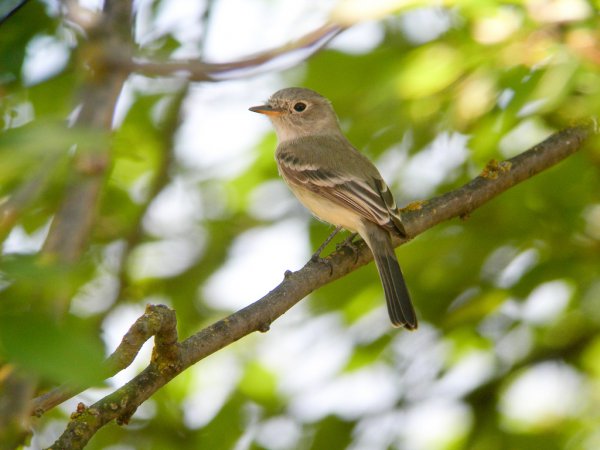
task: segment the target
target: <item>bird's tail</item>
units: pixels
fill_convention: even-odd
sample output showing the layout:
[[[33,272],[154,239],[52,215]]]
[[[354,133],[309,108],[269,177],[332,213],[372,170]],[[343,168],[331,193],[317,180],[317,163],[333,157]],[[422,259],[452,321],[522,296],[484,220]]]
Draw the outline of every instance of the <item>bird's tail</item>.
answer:
[[[413,330],[417,328],[417,319],[392,243],[390,233],[384,229],[370,222],[364,223],[364,233],[360,233],[373,253],[375,262],[383,285],[389,316],[393,325],[399,327],[405,327],[408,329]]]

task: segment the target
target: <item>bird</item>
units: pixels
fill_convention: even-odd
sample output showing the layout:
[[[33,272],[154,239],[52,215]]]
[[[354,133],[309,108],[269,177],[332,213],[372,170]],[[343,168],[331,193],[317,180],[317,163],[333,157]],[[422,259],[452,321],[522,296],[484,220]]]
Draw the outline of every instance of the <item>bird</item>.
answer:
[[[278,140],[275,157],[279,173],[298,200],[317,218],[337,227],[336,231],[342,228],[358,234],[366,243],[373,255],[383,287],[389,316],[393,326],[413,330],[417,328],[417,318],[392,242],[392,236],[407,237],[397,205],[391,192],[375,165],[349,142],[341,130],[337,116],[330,101],[319,93],[306,88],[290,87],[275,92],[264,105],[249,107],[250,111],[266,115],[274,127]]]

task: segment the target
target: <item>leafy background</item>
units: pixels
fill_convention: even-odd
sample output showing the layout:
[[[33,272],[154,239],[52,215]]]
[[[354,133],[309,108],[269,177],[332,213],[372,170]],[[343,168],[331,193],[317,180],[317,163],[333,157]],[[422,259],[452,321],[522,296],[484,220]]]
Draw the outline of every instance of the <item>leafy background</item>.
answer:
[[[275,137],[265,119],[245,111],[281,87],[301,84],[330,97],[350,140],[377,163],[401,205],[451,190],[478,174],[489,160],[514,156],[559,129],[596,115],[600,107],[598,3],[579,0],[494,1],[417,2],[408,9],[402,2],[308,2],[301,7],[290,1],[198,1],[193,8],[172,0],[138,1],[133,29],[137,54],[157,59],[191,57],[225,61],[286,43],[331,18],[357,22],[313,57],[248,73],[226,75],[222,81],[187,83],[176,77],[130,76],[118,101],[112,130],[66,126],[79,101],[87,68],[94,55],[84,34],[55,1],[30,1],[0,25],[1,108],[0,167],[0,209],[12,200],[18,206],[16,215],[0,217],[2,256],[0,263],[0,358],[38,381],[40,391],[65,381],[93,383],[97,386],[33,422],[30,449],[50,445],[62,431],[78,400],[90,405],[148,363],[148,350],[138,357],[137,365],[105,383],[95,380],[101,362],[148,303],[164,303],[176,308],[182,338],[262,296],[280,280],[285,269],[298,269],[331,230],[308,216],[279,181],[273,159]],[[392,329],[387,322],[379,279],[372,264],[316,292],[274,324],[268,334],[250,336],[189,369],[146,402],[125,428],[110,423],[93,438],[88,448],[447,449],[592,449],[600,447],[600,149],[593,143],[558,166],[514,188],[462,220],[454,220],[430,230],[397,250],[421,321],[416,333]],[[98,152],[110,148],[110,166],[94,221],[92,238],[76,264],[59,263],[40,252],[48,227],[74,181],[73,155]],[[71,291],[68,315],[57,314],[56,299]],[[80,14],[99,10],[87,1]]]

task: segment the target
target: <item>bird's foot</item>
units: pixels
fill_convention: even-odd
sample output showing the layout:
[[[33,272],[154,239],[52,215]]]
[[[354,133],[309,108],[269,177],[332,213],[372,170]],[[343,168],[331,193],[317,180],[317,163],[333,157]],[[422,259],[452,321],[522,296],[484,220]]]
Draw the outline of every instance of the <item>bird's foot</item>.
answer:
[[[319,247],[311,257],[310,259],[311,261],[328,265],[330,268],[330,275],[333,271],[333,267],[329,259],[320,257],[321,253],[324,249],[331,241],[342,228],[338,226]]]
[[[344,247],[348,247],[354,253],[355,257],[354,263],[355,265],[358,259],[358,253],[359,249],[353,241],[355,237],[356,237],[358,233],[353,233],[343,241],[341,243],[337,244],[336,249],[339,250]]]
[[[337,227],[311,257],[310,259],[312,262],[324,264],[330,267],[330,276],[333,272],[333,266],[330,259],[321,257],[321,253],[327,245],[341,229],[341,227]],[[354,264],[356,264],[358,257],[358,248],[353,241],[357,234],[358,233],[353,233],[343,241],[335,246],[337,251],[344,247],[348,247],[355,254]]]
[[[317,263],[324,264],[328,266],[330,271],[330,276],[332,275],[333,271],[333,265],[330,260],[331,259],[321,257],[320,254],[320,250],[319,250],[313,254],[310,259],[312,262]]]

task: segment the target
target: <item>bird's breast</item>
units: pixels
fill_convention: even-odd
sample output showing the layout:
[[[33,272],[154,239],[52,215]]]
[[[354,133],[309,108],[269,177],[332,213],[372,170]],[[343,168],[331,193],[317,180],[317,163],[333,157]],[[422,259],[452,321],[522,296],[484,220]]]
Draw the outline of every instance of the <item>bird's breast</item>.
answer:
[[[288,185],[294,194],[303,205],[315,216],[322,221],[332,224],[336,226],[340,226],[352,232],[356,232],[362,229],[361,218],[357,213],[330,200],[310,190],[300,186],[288,183]]]

